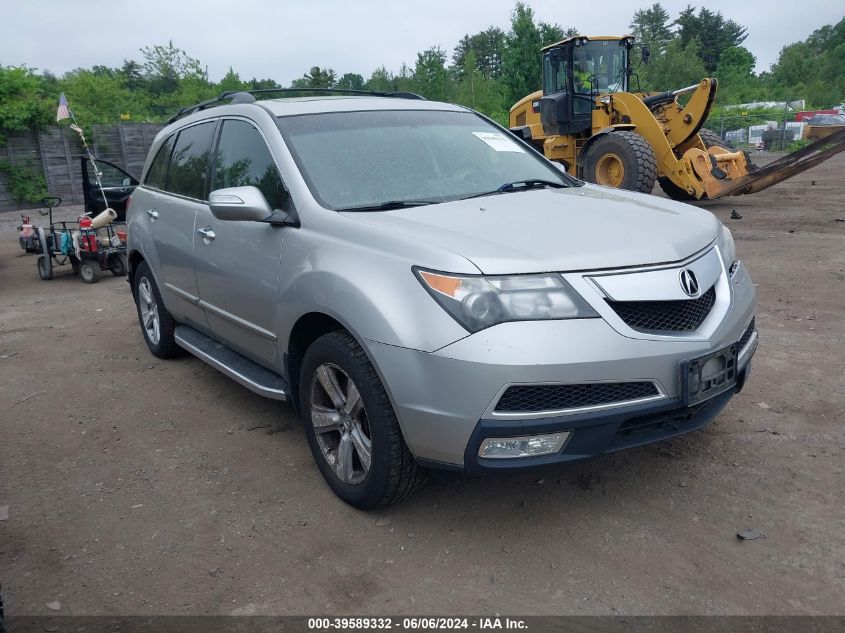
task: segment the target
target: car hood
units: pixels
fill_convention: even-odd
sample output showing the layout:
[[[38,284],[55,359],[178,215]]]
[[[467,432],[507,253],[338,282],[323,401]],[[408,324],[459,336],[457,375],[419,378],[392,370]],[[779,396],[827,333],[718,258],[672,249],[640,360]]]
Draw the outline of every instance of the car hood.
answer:
[[[406,234],[408,239],[429,242],[463,256],[473,262],[484,274],[510,274],[558,271],[591,270],[662,263],[681,260],[701,250],[717,237],[720,223],[711,213],[688,205],[649,195],[585,185],[563,189],[535,189],[399,210],[375,212],[343,212],[347,217]]]

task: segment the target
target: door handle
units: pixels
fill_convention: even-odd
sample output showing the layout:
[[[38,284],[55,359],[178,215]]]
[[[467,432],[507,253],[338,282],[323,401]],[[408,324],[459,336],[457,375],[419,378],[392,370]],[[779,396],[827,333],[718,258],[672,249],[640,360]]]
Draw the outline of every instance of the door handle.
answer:
[[[151,220],[151,221],[155,221],[158,217],[158,215],[159,215],[157,211],[153,209],[149,209],[145,212],[150,216]]]
[[[211,226],[207,226],[207,227],[197,230],[197,232],[207,243],[214,240],[216,236],[213,231]]]

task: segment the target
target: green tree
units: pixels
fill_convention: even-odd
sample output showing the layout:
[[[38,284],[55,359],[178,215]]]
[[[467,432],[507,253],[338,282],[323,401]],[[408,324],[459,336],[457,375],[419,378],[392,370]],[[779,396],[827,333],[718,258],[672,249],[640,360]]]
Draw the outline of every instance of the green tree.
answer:
[[[650,63],[640,69],[639,74],[643,89],[661,91],[675,89],[694,84],[700,81],[707,73],[698,53],[699,43],[695,40],[691,41],[689,45],[684,46],[679,38],[674,38],[668,44],[663,54],[652,58]]]
[[[60,81],[61,90],[65,93],[71,109],[80,125],[84,127],[99,123],[109,123],[121,120],[121,115],[128,114],[134,119],[143,119],[149,110],[150,98],[141,91],[129,89],[123,76],[119,73],[99,73],[89,69],[77,69],[65,74]]]
[[[181,80],[190,79],[208,81],[199,60],[188,56],[185,51],[174,46],[173,42],[169,41],[167,45],[155,45],[151,47],[142,47],[141,52],[145,60],[143,67],[150,91],[155,97],[177,91]]]
[[[393,75],[383,66],[379,66],[372,74],[363,87],[367,90],[382,92],[391,92],[393,89]]]
[[[678,27],[678,35],[684,48],[694,40],[699,40],[698,54],[704,65],[707,74],[712,74],[716,71],[722,52],[730,48],[740,46],[747,36],[747,29],[734,21],[726,18],[719,12],[714,12],[702,6],[696,16],[693,6],[689,6],[681,12],[675,23]]]
[[[535,23],[533,10],[527,5],[518,1],[511,15],[511,27],[506,37],[502,66],[502,78],[506,91],[507,102],[511,104],[541,88],[541,65],[540,61],[541,35]]]
[[[540,48],[559,42],[570,36],[579,34],[573,29],[564,30],[561,26],[556,23],[552,24],[544,22],[540,22],[537,27],[540,38]],[[540,52],[538,49],[537,53],[539,56]]]
[[[446,54],[438,45],[417,54],[417,60],[413,72],[413,85],[421,95],[431,100],[442,101],[448,100],[450,91],[449,78],[446,68]]]
[[[719,102],[723,104],[730,104],[748,102],[764,98],[764,89],[760,80],[754,73],[754,69],[756,62],[754,55],[744,47],[733,47],[723,51],[715,75],[719,82]]]
[[[806,98],[815,106],[829,107],[842,103],[845,96],[845,17],[834,25],[826,25],[815,31],[804,42],[797,42],[784,47],[781,51],[777,62],[772,68],[766,83],[770,88],[774,97],[784,99]]]
[[[490,27],[485,30],[471,36],[467,34],[457,43],[452,56],[452,64],[453,74],[459,77],[465,65],[465,58],[472,51],[475,55],[478,68],[486,78],[497,78],[501,75],[502,67],[502,60],[505,43],[505,33],[497,27]]]
[[[143,73],[144,67],[134,60],[125,60],[119,72],[126,86],[130,90],[140,90],[145,89],[145,79]]]
[[[250,87],[248,83],[241,80],[238,73],[234,72],[233,68],[230,66],[227,73],[218,85],[217,88],[219,92],[248,90]]]
[[[50,123],[58,103],[58,91],[54,98],[44,93],[40,79],[33,69],[26,67],[0,66],[0,133],[4,130],[26,130]],[[4,143],[4,137],[0,134],[0,144]]]
[[[303,77],[294,80],[291,85],[292,88],[333,88],[337,82],[335,71],[330,68],[322,68],[318,66],[313,66]]]
[[[247,82],[249,85],[249,89],[252,90],[271,89],[279,87],[277,82],[272,79],[258,79],[254,77]]]
[[[344,73],[336,83],[336,87],[342,89],[361,90],[364,86],[364,79],[360,74],[354,73]]]
[[[500,84],[493,79],[487,78],[479,68],[474,53],[471,49],[464,59],[464,67],[456,87],[456,102],[484,113],[500,121],[506,116],[502,93]]]
[[[673,36],[671,29],[671,16],[661,4],[655,3],[650,8],[637,10],[634,14],[630,27],[632,33],[636,38],[639,50],[644,45],[648,46],[652,55],[658,56],[664,54],[667,46]]]

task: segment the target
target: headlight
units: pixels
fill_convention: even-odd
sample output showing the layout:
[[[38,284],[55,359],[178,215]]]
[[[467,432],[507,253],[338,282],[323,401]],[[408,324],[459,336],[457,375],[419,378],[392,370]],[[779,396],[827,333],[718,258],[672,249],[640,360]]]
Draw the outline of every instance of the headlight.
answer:
[[[719,249],[722,255],[726,270],[728,270],[732,273],[734,269],[734,265],[737,261],[737,256],[735,243],[730,231],[726,226],[722,225],[722,227],[718,242]]]
[[[470,332],[475,332],[499,323],[511,321],[595,318],[599,316],[571,287],[560,275],[478,276],[453,275],[415,269],[418,278],[436,301],[454,318]]]

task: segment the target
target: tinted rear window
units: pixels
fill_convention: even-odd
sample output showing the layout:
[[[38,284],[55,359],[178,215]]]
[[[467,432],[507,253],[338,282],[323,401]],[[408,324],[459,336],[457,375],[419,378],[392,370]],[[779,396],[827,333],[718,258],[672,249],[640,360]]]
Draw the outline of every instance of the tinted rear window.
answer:
[[[215,127],[215,122],[208,122],[186,128],[179,133],[170,161],[166,187],[166,191],[196,199],[204,199],[206,173],[208,164],[211,138]]]
[[[164,190],[166,181],[167,169],[169,164],[171,152],[175,135],[171,135],[160,148],[147,173],[145,181],[145,185],[154,188]]]

